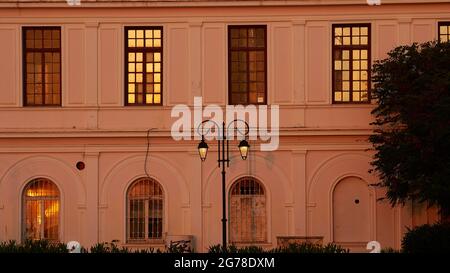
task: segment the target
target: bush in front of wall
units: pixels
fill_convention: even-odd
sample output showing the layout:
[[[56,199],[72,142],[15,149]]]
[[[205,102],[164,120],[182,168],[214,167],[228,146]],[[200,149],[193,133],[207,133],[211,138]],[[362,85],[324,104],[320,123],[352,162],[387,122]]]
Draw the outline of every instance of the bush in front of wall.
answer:
[[[450,253],[450,223],[437,223],[432,225],[425,225],[419,226],[409,230],[405,235],[402,241],[402,248],[403,252],[408,253]]]

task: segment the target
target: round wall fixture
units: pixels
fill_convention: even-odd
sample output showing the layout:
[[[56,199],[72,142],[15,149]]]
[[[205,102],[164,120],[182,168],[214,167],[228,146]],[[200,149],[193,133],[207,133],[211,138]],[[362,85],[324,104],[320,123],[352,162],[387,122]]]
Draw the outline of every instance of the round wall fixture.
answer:
[[[360,200],[358,199],[356,199],[354,200],[355,204],[359,204]]]
[[[85,163],[81,161],[80,161],[76,163],[76,168],[79,170],[83,170],[85,167]]]

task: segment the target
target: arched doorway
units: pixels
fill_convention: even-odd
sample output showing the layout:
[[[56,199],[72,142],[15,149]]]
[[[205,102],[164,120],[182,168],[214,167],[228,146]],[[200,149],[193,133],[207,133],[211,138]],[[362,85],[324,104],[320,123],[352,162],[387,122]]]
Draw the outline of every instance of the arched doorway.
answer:
[[[371,202],[369,186],[366,182],[359,178],[355,177],[347,177],[339,182],[334,189],[333,194],[333,236],[335,243],[350,247],[364,247],[370,239],[371,235]]]
[[[229,226],[230,242],[235,243],[261,243],[266,242],[267,238],[266,199],[266,195],[265,190],[261,182],[252,177],[243,177],[234,182],[230,190],[230,198],[229,213],[230,219]]]

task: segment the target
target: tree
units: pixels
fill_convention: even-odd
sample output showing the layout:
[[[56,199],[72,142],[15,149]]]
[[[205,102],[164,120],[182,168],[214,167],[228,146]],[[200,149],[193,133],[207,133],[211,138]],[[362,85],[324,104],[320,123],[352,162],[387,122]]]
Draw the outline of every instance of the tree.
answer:
[[[379,174],[380,180],[379,185],[387,188],[387,197],[392,205],[403,204],[409,200],[413,200],[439,206],[442,217],[450,216],[450,43],[427,42],[428,43],[397,47],[388,53],[388,58],[376,62],[373,67],[373,74],[372,79],[375,84],[372,93],[378,104],[372,113],[376,118],[372,125],[376,127],[369,139],[375,150],[375,156],[372,162],[373,170]]]

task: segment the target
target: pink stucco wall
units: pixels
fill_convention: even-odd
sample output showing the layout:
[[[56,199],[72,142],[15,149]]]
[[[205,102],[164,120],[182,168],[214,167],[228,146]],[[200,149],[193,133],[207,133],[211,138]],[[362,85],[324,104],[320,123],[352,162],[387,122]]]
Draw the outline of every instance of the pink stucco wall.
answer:
[[[145,137],[147,128],[151,128],[149,174],[161,183],[165,194],[164,231],[170,234],[194,235],[199,252],[221,241],[221,208],[220,177],[213,143],[208,160],[202,164],[199,160],[195,141],[174,142],[169,134],[173,120],[170,116],[171,107],[180,103],[192,105],[194,96],[203,96],[203,103],[225,105],[227,101],[227,24],[267,24],[268,84],[268,104],[280,104],[280,148],[274,152],[261,152],[254,149],[247,161],[240,160],[236,150],[227,173],[227,188],[239,177],[250,175],[260,179],[267,191],[268,240],[264,247],[276,246],[276,236],[323,236],[325,242],[334,241],[333,193],[339,182],[347,178],[356,179],[367,185],[376,181],[376,177],[369,174],[371,156],[367,137],[371,131],[371,104],[333,105],[331,97],[331,27],[333,23],[372,23],[372,61],[385,57],[387,51],[396,45],[431,40],[437,38],[437,21],[450,20],[450,4],[393,4],[371,7],[363,3],[359,5],[328,5],[252,6],[246,7],[209,5],[184,8],[180,5],[116,8],[109,4],[83,6],[79,9],[62,5],[45,8],[35,4],[17,6],[6,4],[0,8],[0,240],[21,239],[21,193],[26,183],[35,177],[46,177],[55,182],[61,191],[61,214],[60,237],[62,241],[79,240],[84,246],[100,241],[125,240],[125,196],[128,185],[137,178],[144,176]],[[123,74],[124,26],[160,25],[164,27],[164,106],[141,107],[124,106]],[[21,26],[57,25],[62,27],[62,107],[22,107],[22,55]],[[384,190],[367,187],[367,225],[363,231],[368,240],[378,240],[383,247],[399,248],[402,235],[406,227],[429,221],[423,206],[391,208],[386,202],[376,202]],[[355,242],[345,245],[361,250],[367,242]],[[85,161],[86,169],[80,171],[75,168],[76,161]],[[344,191],[344,197],[353,198],[352,191]],[[352,222],[352,214],[343,217]]]

